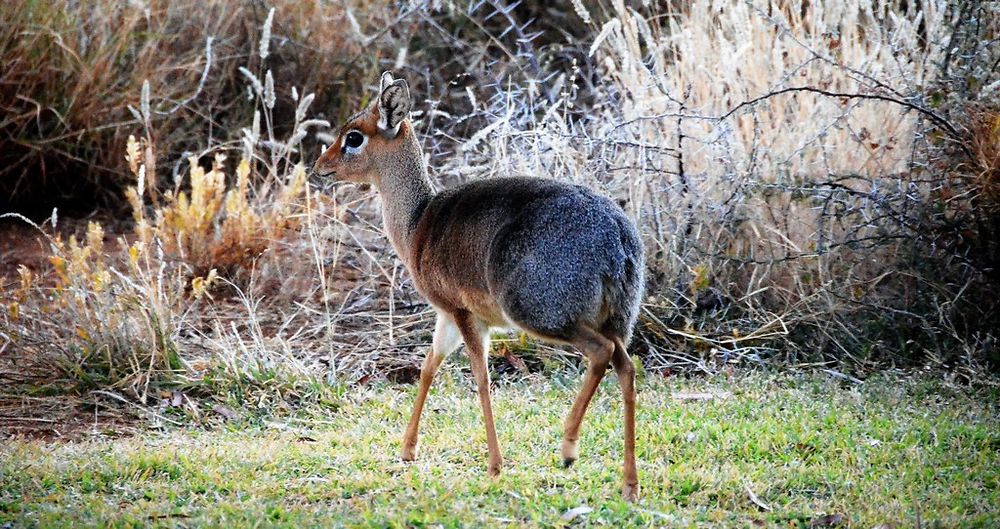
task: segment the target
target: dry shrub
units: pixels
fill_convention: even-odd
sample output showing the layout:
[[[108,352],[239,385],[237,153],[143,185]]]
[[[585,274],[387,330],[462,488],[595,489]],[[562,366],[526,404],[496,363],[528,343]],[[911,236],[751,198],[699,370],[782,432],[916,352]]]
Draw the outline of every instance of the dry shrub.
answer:
[[[306,115],[311,105],[343,116],[365,103],[368,91],[351,91],[352,102],[332,106],[333,95],[304,95],[351,63],[350,82],[368,86],[380,68],[396,68],[410,80],[417,105],[413,116],[438,184],[513,174],[537,174],[585,184],[617,199],[640,226],[648,247],[651,281],[636,348],[648,370],[687,368],[711,371],[730,362],[935,363],[974,370],[996,345],[996,303],[987,260],[996,187],[996,105],[953,88],[936,104],[942,77],[969,78],[946,51],[965,20],[955,6],[936,0],[900,7],[894,2],[801,3],[772,0],[629,6],[582,3],[533,30],[527,19],[547,11],[543,4],[401,5],[398,13],[370,9],[368,19],[316,3],[278,3],[271,40],[240,40],[226,71],[212,70],[206,86],[218,87],[224,104],[204,111],[229,127],[221,140],[215,126],[184,125],[174,134],[164,127],[171,101],[156,79],[131,84],[128,99],[137,116],[128,129],[142,138],[127,145],[129,200],[136,225],[120,253],[68,274],[62,288],[96,300],[110,291],[128,294],[63,312],[42,310],[53,288],[31,278],[1,322],[13,345],[28,358],[49,358],[41,344],[58,343],[61,351],[120,351],[115,366],[160,366],[119,380],[134,388],[166,371],[190,384],[270,385],[279,372],[365,379],[371,374],[410,377],[428,345],[434,314],[419,297],[380,229],[377,198],[358,190],[337,190],[321,200],[308,189],[300,162],[310,163],[325,124]],[[97,254],[93,242],[53,246],[67,263]],[[355,50],[384,49],[385,58],[358,59]],[[271,17],[264,9],[254,13],[252,34]],[[289,82],[285,72],[311,65],[316,69]],[[74,321],[88,322],[89,346],[75,330]],[[992,86],[996,73],[984,69],[978,87]],[[100,269],[111,275],[100,291],[93,281]],[[205,63],[194,57],[185,71],[194,76]],[[95,356],[64,354],[83,366]],[[505,345],[528,355],[517,336]],[[546,358],[565,359],[555,350],[539,346]],[[298,46],[307,34],[317,49]],[[179,155],[182,142],[197,156]],[[320,32],[339,24],[351,31]],[[204,8],[185,6],[194,17]]]
[[[983,268],[950,272],[961,249],[942,252],[933,235],[941,232],[927,213],[939,205],[939,190],[954,171],[934,171],[955,158],[926,151],[928,144],[953,144],[963,136],[934,106],[933,91],[957,24],[968,26],[955,5],[941,1],[901,7],[894,2],[797,3],[774,0],[766,2],[699,2],[634,9],[618,1],[607,11],[581,14],[594,25],[593,38],[581,44],[589,57],[565,71],[552,72],[540,90],[529,84],[501,84],[474,114],[486,118],[442,170],[463,179],[515,173],[551,175],[596,186],[620,200],[640,224],[646,239],[653,281],[642,334],[652,367],[686,366],[710,370],[725,362],[777,358],[793,361],[909,362],[926,360],[976,370],[982,357],[975,342],[991,347],[993,331],[971,320],[994,321],[997,303],[970,296],[970,285],[986,286]],[[973,207],[967,197],[950,203],[950,207]]]
[[[190,158],[189,190],[168,191],[162,198],[162,204],[153,208],[154,219],[151,223],[146,217],[142,186],[127,188],[126,195],[133,208],[137,237],[148,246],[155,242],[164,253],[164,257],[184,264],[195,277],[213,273],[233,278],[239,271],[250,269],[254,261],[276,242],[284,239],[287,232],[297,230],[300,223],[296,215],[306,187],[306,173],[302,165],[296,166],[288,180],[275,194],[257,193],[258,199],[250,197],[250,164],[245,158],[237,165],[235,186],[228,187],[223,169],[225,155],[217,154],[209,172],[200,166],[196,158]],[[145,165],[137,162],[134,156],[139,150],[135,139],[130,137],[129,161],[139,179],[146,174]]]
[[[928,4],[925,11],[888,17],[891,6],[864,2],[815,5],[800,10],[784,2],[770,2],[761,7],[738,2],[721,8],[706,2],[693,4],[654,34],[643,18],[620,7],[595,52],[615,91],[622,94],[622,112],[605,122],[630,124],[606,132],[611,138],[673,149],[677,160],[670,174],[647,180],[650,192],[638,209],[655,218],[658,270],[668,279],[681,278],[686,290],[666,300],[672,315],[699,310],[698,297],[712,287],[730,300],[707,300],[727,312],[720,327],[713,319],[703,322],[701,332],[750,334],[780,318],[783,325],[815,325],[820,332],[809,346],[837,357],[864,356],[862,339],[845,341],[841,330],[826,326],[857,307],[856,301],[883,303],[871,296],[897,250],[885,231],[896,232],[891,222],[879,222],[890,208],[907,203],[908,160],[922,115],[898,104],[864,97],[875,94],[900,97],[931,76],[940,50],[926,51],[922,39],[940,40],[941,35],[926,35],[920,29],[942,30],[943,5]],[[624,152],[625,160],[641,166],[647,153]],[[700,266],[708,269],[708,281],[687,281]],[[810,91],[783,91],[802,87],[859,97],[837,97]],[[772,93],[770,98],[741,108],[739,104]],[[650,56],[649,68],[633,58]],[[705,68],[705,57],[713,58],[713,68]],[[846,65],[867,65],[864,71]]]
[[[973,156],[971,174],[974,180],[974,187],[984,210],[990,215],[995,217],[1000,214],[1000,111],[987,108],[973,108],[968,112],[971,118],[968,147]]]
[[[137,113],[146,133],[140,141],[130,135],[123,157],[134,180],[124,193],[133,210],[134,231],[119,238],[115,248],[106,248],[103,228],[91,222],[84,242],[72,235],[66,243],[59,234],[49,236],[51,268],[37,275],[21,266],[18,287],[0,291],[8,309],[0,316],[0,330],[6,352],[16,352],[17,369],[0,369],[0,377],[29,373],[28,382],[58,390],[120,392],[143,404],[162,384],[176,384],[203,373],[211,366],[182,348],[182,339],[199,321],[198,315],[212,299],[213,284],[225,282],[238,291],[263,254],[280,247],[288,235],[299,231],[307,185],[305,167],[294,160],[311,127],[329,125],[323,120],[305,119],[315,95],[277,94],[271,70],[262,65],[263,76],[243,67],[241,73],[251,84],[253,122],[233,145],[210,148],[205,153],[214,159],[209,170],[201,166],[199,156],[190,157],[189,179],[174,176],[172,190],[157,184],[158,150],[154,137],[154,96],[147,82],[142,85]],[[277,101],[289,98],[296,112],[283,138],[273,124]],[[242,151],[242,159],[235,169],[235,178],[227,178],[224,165],[227,150]],[[254,51],[262,61],[268,56],[270,39],[264,37]],[[0,357],[6,367],[14,357]],[[53,213],[50,228],[56,228],[57,218]]]
[[[67,387],[78,393],[94,389],[113,389],[145,401],[152,383],[182,365],[174,340],[178,315],[181,311],[187,280],[179,270],[160,265],[142,244],[129,245],[123,238],[116,243],[127,249],[127,258],[119,259],[109,256],[105,246],[105,235],[99,224],[90,222],[84,242],[72,235],[66,242],[58,235],[49,239],[51,246],[51,277],[39,277],[23,266],[19,269],[20,283],[14,291],[3,291],[7,306],[0,322],[0,329],[8,345],[16,347],[18,371],[36,374],[44,383],[34,391]]]
[[[0,58],[4,65],[0,80],[0,105],[5,111],[0,128],[0,210],[47,214],[54,205],[86,213],[96,206],[122,206],[123,189],[131,180],[120,164],[127,136],[147,124],[161,160],[180,161],[195,153],[239,140],[239,127],[249,122],[253,110],[240,102],[247,96],[239,65],[257,71],[262,61],[255,52],[268,9],[258,2],[233,2],[228,0],[58,1],[11,0],[0,3]],[[353,32],[330,29],[349,27],[345,5],[319,1],[283,0],[271,3],[277,8],[272,31],[271,60],[278,86],[311,86],[323,108],[337,108],[344,94],[353,94],[361,78],[344,74],[373,69],[370,56],[363,54],[363,39]],[[287,133],[296,104],[281,101],[277,110],[277,133]],[[147,123],[137,113],[143,81],[149,81],[152,98]],[[382,10],[372,5],[370,15],[377,18]]]
[[[206,171],[192,159],[190,190],[164,194],[155,206],[144,202],[146,165],[136,158],[143,149],[131,138],[128,161],[138,180],[126,193],[135,210],[136,230],[116,240],[115,248],[106,248],[104,232],[99,223],[90,222],[84,242],[73,236],[64,242],[59,234],[50,238],[51,269],[41,278],[22,265],[17,287],[1,292],[7,307],[0,319],[0,330],[10,351],[16,351],[22,370],[80,392],[96,389],[121,391],[145,404],[152,384],[156,387],[205,369],[206,364],[182,348],[181,337],[195,323],[223,273],[233,287],[232,281],[253,268],[260,254],[275,248],[287,235],[300,229],[296,217],[306,184],[306,172],[299,164],[284,182],[270,193],[250,194],[251,166],[245,159],[237,166],[235,184],[228,187],[223,170],[224,156],[217,155],[212,169]]]

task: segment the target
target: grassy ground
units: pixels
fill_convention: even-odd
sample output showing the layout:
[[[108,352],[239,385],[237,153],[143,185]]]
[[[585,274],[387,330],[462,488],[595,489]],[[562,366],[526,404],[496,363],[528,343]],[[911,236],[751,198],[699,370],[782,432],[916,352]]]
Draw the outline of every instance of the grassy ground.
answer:
[[[399,437],[413,398],[414,387],[384,384],[335,392],[331,406],[268,417],[250,415],[210,428],[181,428],[116,439],[98,437],[76,442],[7,441],[0,450],[0,527],[40,526],[401,527],[545,526],[796,527],[996,527],[1000,520],[1000,398],[995,391],[963,392],[942,382],[882,377],[847,386],[822,375],[744,375],[706,379],[645,379],[641,381],[638,450],[643,499],[632,507],[619,498],[621,440],[620,399],[613,376],[604,382],[586,421],[581,442],[581,458],[572,469],[559,468],[560,424],[579,382],[574,374],[500,384],[494,395],[506,467],[498,481],[485,476],[485,437],[468,376],[454,366],[445,369],[429,400],[418,463],[398,462]],[[585,505],[594,510],[570,519],[569,510]],[[705,401],[696,392],[715,396]]]

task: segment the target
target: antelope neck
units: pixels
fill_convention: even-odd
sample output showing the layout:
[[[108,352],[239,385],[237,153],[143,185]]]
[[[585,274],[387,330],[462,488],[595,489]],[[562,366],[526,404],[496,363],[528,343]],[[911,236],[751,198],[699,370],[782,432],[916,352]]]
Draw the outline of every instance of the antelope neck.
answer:
[[[420,148],[412,134],[407,134],[405,147],[390,156],[385,165],[389,170],[380,177],[379,188],[383,204],[383,222],[390,240],[400,258],[409,266],[413,233],[427,204],[433,195],[420,152]]]

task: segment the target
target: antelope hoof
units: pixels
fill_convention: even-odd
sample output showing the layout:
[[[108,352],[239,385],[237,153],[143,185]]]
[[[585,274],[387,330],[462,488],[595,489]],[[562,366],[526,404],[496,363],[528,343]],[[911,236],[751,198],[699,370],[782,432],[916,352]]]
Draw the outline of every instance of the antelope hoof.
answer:
[[[638,501],[639,495],[639,487],[637,483],[631,484],[627,483],[623,485],[622,492],[622,496],[625,501],[631,503]]]
[[[401,460],[405,462],[411,462],[416,459],[417,451],[417,447],[415,444],[412,446],[406,446],[405,444],[401,451]]]
[[[488,474],[491,478],[495,478],[499,477],[500,473],[500,462],[495,464],[490,464],[488,468]]]
[[[578,459],[578,442],[564,439],[562,443],[561,451],[563,459],[563,464],[564,468],[568,468]]]

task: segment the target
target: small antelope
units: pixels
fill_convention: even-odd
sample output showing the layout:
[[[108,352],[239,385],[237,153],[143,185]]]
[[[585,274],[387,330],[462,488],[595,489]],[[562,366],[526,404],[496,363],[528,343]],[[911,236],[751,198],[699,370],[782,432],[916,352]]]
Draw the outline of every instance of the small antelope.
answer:
[[[431,190],[417,137],[408,116],[412,104],[406,81],[386,72],[381,75],[379,94],[369,106],[348,120],[334,143],[315,162],[313,173],[339,180],[373,185],[381,193],[383,221],[391,243],[411,275],[416,288],[438,312],[431,347],[423,363],[412,415],[403,435],[401,458],[412,462],[417,452],[419,422],[431,382],[444,359],[464,341],[477,387],[487,434],[489,475],[498,476],[502,459],[494,424],[487,364],[491,327],[516,328],[544,341],[574,345],[589,361],[582,388],[566,420],[561,450],[566,467],[576,461],[581,420],[609,364],[616,369],[624,401],[624,460],[623,497],[635,501],[639,491],[635,461],[635,408],[634,367],[626,349],[637,315],[644,285],[644,250],[636,228],[617,205],[583,187],[543,178],[495,178],[476,181],[435,194]]]

